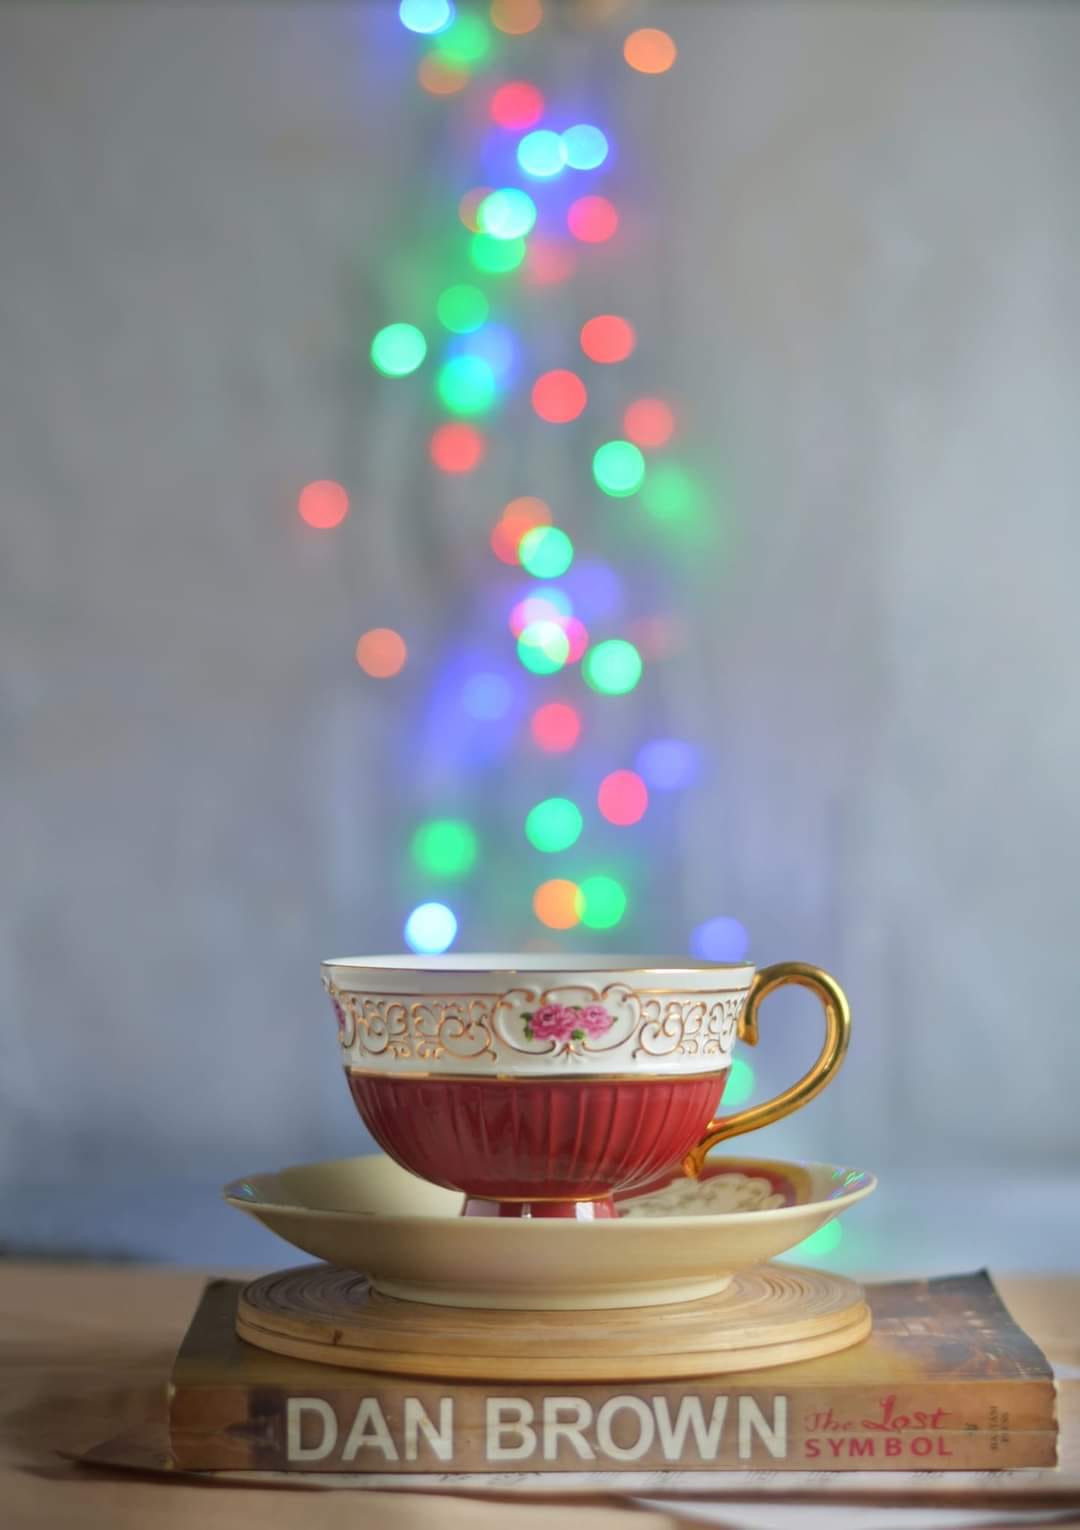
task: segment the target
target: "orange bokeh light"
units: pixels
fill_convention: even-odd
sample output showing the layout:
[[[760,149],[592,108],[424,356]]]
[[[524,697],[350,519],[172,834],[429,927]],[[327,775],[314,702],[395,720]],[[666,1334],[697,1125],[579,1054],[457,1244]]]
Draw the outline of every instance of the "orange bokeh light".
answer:
[[[455,68],[444,61],[434,52],[423,56],[418,64],[417,75],[420,85],[430,94],[441,96],[454,94],[464,88],[470,77],[467,71]]]
[[[297,503],[298,514],[305,523],[316,529],[332,529],[340,524],[348,514],[349,508],[348,494],[342,485],[332,480],[319,480],[308,483],[300,492]]]
[[[533,910],[539,922],[553,929],[570,929],[579,924],[584,901],[580,889],[574,882],[563,879],[551,879],[538,886],[533,895]]]
[[[627,64],[636,71],[647,74],[661,74],[670,69],[676,60],[678,50],[671,36],[659,28],[641,28],[630,34],[625,40],[623,51]]]
[[[492,0],[490,14],[493,25],[501,31],[509,35],[525,35],[540,25],[543,15],[541,0]]]
[[[460,220],[466,228],[475,233],[480,231],[477,219],[477,211],[481,202],[491,193],[491,188],[485,187],[475,187],[465,192],[460,199],[458,205],[458,215]]]
[[[356,661],[364,672],[374,678],[389,678],[398,674],[404,666],[408,655],[407,645],[399,633],[392,629],[376,627],[363,634],[356,645]]]
[[[521,496],[509,502],[491,533],[490,544],[495,555],[499,560],[510,565],[517,565],[519,545],[526,533],[541,525],[552,525],[551,511],[545,502],[532,496]]]

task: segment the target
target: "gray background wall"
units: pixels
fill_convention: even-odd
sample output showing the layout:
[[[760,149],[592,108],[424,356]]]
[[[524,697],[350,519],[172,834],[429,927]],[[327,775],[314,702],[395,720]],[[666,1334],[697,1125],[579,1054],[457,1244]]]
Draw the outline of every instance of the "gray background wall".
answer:
[[[378,5],[37,3],[0,7],[0,492],[3,504],[0,645],[4,697],[3,918],[0,952],[0,1236],[16,1247],[50,1244],[211,1257],[233,1248],[215,1218],[185,1223],[159,1187],[199,1187],[275,1162],[350,1151],[362,1138],[337,1075],[316,965],[326,953],[399,946],[400,912],[379,881],[404,815],[393,745],[410,690],[363,685],[350,655],[358,631],[408,610],[419,654],[434,652],[476,583],[470,542],[492,515],[415,467],[418,421],[355,358],[384,316],[390,259],[430,178],[439,119],[409,80],[378,64],[393,11]],[[692,641],[662,695],[670,726],[706,740],[715,766],[686,807],[655,898],[667,939],[713,911],[739,914],[760,960],[806,955],[836,970],[853,996],[858,1038],[844,1081],[812,1109],[763,1136],[762,1148],[870,1163],[900,1186],[1001,1185],[1019,1173],[1055,1204],[1074,1190],[1080,1147],[1080,1030],[1075,1023],[1078,712],[1078,180],[1080,9],[1064,4],[747,3],[628,8],[583,31],[568,8],[527,56],[533,78],[615,81],[609,104],[640,218],[615,290],[648,323],[653,386],[678,391],[700,462],[731,488],[737,553],[684,597]],[[662,18],[683,48],[666,91],[610,66],[628,24]],[[348,480],[357,508],[341,538],[311,538],[294,517],[297,486],[322,475]],[[776,1087],[809,1050],[810,1011],[779,1007],[759,1062],[762,1085]],[[1048,1261],[1066,1256],[1028,1195],[1027,1209]],[[514,492],[510,455],[492,465],[492,504]],[[468,942],[507,946],[529,933],[508,923]],[[884,1223],[863,1254],[898,1262]],[[536,461],[539,439],[523,433],[515,453]],[[918,1223],[913,1188],[891,1204]]]

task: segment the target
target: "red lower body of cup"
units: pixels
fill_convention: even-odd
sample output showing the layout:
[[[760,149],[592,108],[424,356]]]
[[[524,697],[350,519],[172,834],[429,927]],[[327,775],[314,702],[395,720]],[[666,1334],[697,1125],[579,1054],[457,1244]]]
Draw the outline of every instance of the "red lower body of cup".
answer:
[[[728,1071],[695,1078],[659,1077],[624,1080],[579,1077],[572,1080],[424,1079],[348,1073],[349,1087],[362,1118],[383,1150],[408,1170],[432,1182],[465,1192],[465,1214],[600,1219],[616,1215],[611,1193],[646,1185],[677,1165],[699,1141],[719,1104]]]

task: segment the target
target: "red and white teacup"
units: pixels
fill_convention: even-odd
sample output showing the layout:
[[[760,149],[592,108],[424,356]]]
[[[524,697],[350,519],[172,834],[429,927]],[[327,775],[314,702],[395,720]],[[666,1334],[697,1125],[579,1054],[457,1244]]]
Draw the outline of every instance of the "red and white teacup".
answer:
[[[719,1141],[767,1125],[805,1104],[822,1089],[842,1062],[851,1024],[845,995],[832,977],[813,966],[787,962],[756,971],[752,965],[632,958],[464,954],[431,958],[387,955],[325,961],[322,976],[336,1013],[346,1076],[357,1108],[376,1141],[396,1161],[422,1178],[466,1194],[465,1214],[593,1218],[614,1217],[613,1194],[644,1188],[681,1165],[697,1174],[708,1150]],[[819,1058],[803,1077],[770,1101],[716,1119],[736,1040],[757,1044],[759,1002],[788,982],[813,990],[823,1005],[826,1036]]]

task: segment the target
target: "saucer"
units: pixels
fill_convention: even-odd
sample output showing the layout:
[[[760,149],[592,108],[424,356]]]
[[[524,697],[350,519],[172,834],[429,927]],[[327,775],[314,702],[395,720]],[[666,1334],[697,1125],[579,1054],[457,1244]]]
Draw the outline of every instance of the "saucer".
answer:
[[[736,1272],[760,1265],[793,1247],[876,1188],[874,1175],[842,1166],[729,1156],[709,1159],[698,1181],[677,1174],[645,1193],[617,1198],[619,1218],[599,1222],[461,1217],[462,1195],[419,1179],[381,1154],[291,1167],[232,1182],[223,1192],[228,1203],[244,1210],[295,1247],[325,1262],[367,1275],[376,1291],[386,1296],[445,1307],[565,1311],[684,1303],[720,1293]]]

